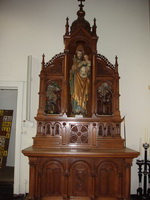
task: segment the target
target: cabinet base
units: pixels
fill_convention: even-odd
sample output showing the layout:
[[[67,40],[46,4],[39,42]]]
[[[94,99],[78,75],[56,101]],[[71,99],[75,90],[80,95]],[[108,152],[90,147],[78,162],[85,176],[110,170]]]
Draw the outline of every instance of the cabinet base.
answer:
[[[100,197],[96,198],[82,197],[72,197],[66,198],[53,196],[51,197],[43,197],[40,199],[36,199],[39,200],[123,200],[123,199],[111,197]],[[26,200],[30,200],[29,196],[28,196],[24,199]],[[36,200],[35,198],[34,200]]]

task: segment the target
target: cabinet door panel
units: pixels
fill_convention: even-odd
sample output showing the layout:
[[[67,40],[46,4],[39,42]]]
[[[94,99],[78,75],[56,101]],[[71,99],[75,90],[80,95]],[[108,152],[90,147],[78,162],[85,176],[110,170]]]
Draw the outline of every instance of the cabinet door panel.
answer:
[[[76,161],[72,166],[70,170],[69,183],[69,196],[87,196],[91,196],[92,182],[91,171],[89,166],[86,162],[80,161]]]
[[[53,195],[57,196],[62,195],[63,191],[64,176],[63,175],[63,169],[60,163],[56,161],[49,161],[44,167],[43,172],[41,178],[41,192],[42,196],[53,196]]]
[[[105,161],[106,162],[101,163],[98,167],[97,171],[96,184],[96,192],[98,196],[106,196],[117,197],[121,195],[121,178],[120,174],[118,170],[118,168],[114,163]]]

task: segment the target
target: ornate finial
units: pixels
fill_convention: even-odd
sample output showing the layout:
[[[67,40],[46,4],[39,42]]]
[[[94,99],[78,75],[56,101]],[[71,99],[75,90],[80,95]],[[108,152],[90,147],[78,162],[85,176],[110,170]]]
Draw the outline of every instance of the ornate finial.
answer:
[[[86,1],[85,0],[77,0],[80,1],[80,5],[84,5],[81,3]]]
[[[82,8],[85,6],[81,3],[86,1],[84,0],[77,0],[80,1],[80,6],[79,4],[80,10],[84,10]]]
[[[66,31],[65,35],[69,35],[69,18],[67,16],[66,21]]]
[[[115,64],[116,70],[118,73],[118,57],[116,55],[115,60]]]
[[[78,9],[77,14],[78,18],[74,21],[73,22],[70,28],[70,30],[69,34],[71,34],[78,29],[82,28],[81,27],[85,29],[88,33],[92,34],[90,23],[86,20],[85,21],[84,15],[85,17],[85,11],[83,9],[84,5],[81,3],[85,1],[86,0],[77,0],[80,2],[79,7],[79,11]]]
[[[81,3],[86,1],[85,0],[77,0],[80,1],[79,8],[80,6],[80,9],[77,13],[78,17],[84,17],[85,15],[85,11],[83,9],[84,5]]]
[[[43,53],[42,58],[42,64],[41,62],[42,66],[42,71],[44,69],[45,65],[45,55]]]
[[[94,26],[96,26],[96,18],[94,18],[93,22],[94,20]]]
[[[115,60],[116,60],[115,65],[119,66],[118,65],[118,57],[116,55]]]
[[[92,29],[92,35],[95,36],[96,36],[96,28],[97,30],[96,22],[96,18],[94,18],[94,23]]]

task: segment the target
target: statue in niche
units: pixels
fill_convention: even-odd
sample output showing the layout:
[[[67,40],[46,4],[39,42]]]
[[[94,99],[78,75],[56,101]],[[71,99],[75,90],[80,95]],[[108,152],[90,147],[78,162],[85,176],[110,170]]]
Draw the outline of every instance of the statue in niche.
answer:
[[[60,100],[60,94],[61,90],[59,85],[57,84],[59,83],[53,82],[49,85],[48,86],[46,92],[46,106],[45,110],[46,114],[59,114],[61,109],[60,106],[61,102],[60,104],[61,101]]]
[[[82,51],[80,50],[79,49],[76,53],[76,54],[73,59],[73,63],[72,67],[70,71],[70,88],[71,100],[72,110],[72,114],[79,115],[86,115],[87,113],[87,105],[89,92],[89,88],[90,80],[89,81],[91,66],[91,62],[89,59],[88,55],[84,55]]]
[[[106,82],[102,84],[102,85],[98,87],[97,96],[97,114],[100,115],[111,115],[112,113],[112,91],[111,86],[107,83]]]

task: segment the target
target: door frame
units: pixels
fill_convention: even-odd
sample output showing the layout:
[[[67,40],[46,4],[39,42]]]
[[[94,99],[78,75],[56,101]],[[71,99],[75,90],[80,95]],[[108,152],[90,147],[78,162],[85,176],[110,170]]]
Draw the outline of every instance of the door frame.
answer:
[[[0,89],[17,89],[17,104],[16,121],[16,125],[15,142],[15,158],[14,175],[14,194],[19,194],[20,192],[20,171],[21,153],[21,138],[22,128],[23,110],[23,102],[24,86],[24,82],[18,82],[0,81]]]

